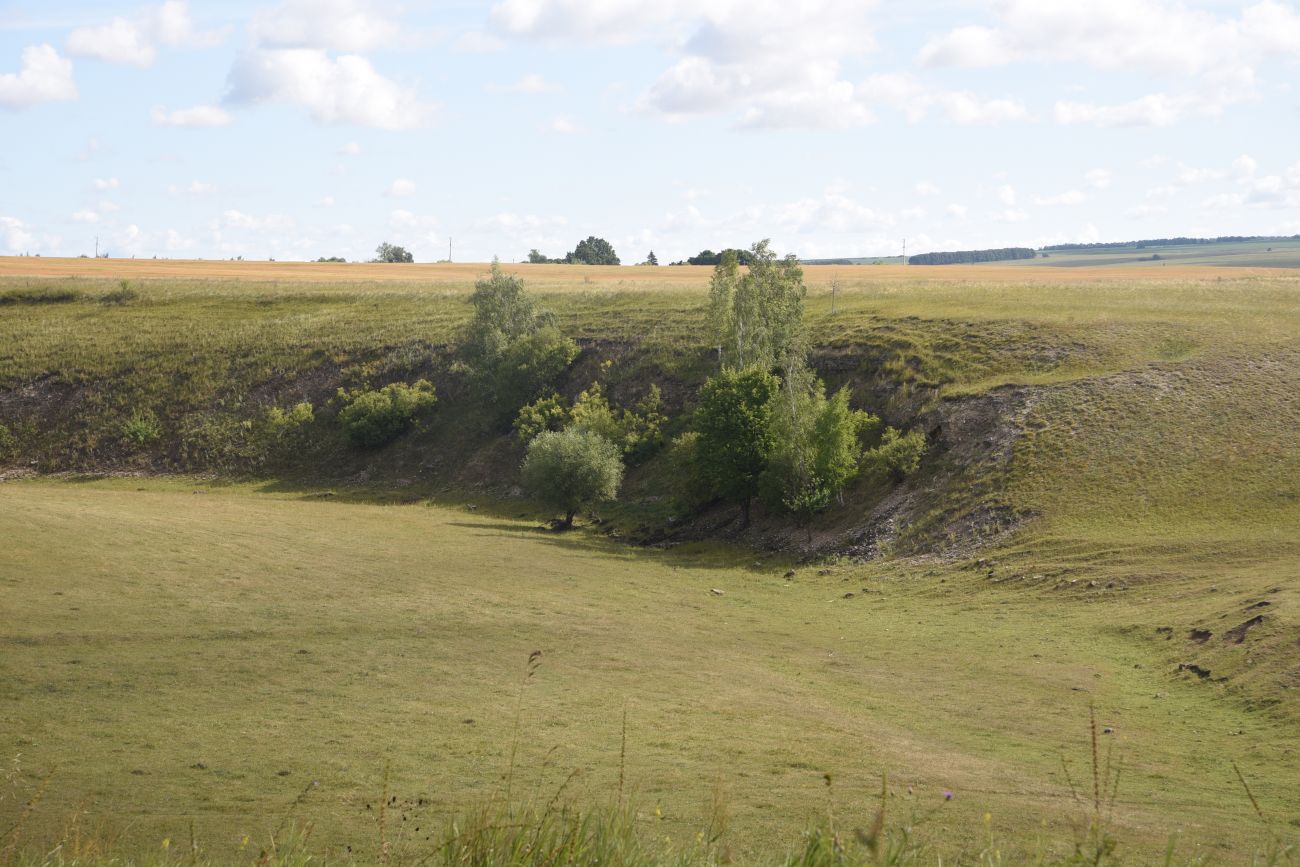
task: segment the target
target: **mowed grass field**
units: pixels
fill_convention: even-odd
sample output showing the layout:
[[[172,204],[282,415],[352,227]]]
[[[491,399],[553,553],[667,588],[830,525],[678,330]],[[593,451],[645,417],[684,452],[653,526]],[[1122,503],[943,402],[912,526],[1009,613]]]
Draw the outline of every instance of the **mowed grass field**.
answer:
[[[294,817],[313,820],[320,850],[373,859],[379,837],[374,809],[387,786],[403,805],[399,846],[416,853],[430,826],[502,792],[525,659],[541,649],[541,667],[524,689],[513,793],[591,804],[614,800],[627,709],[626,773],[645,831],[687,841],[708,823],[717,792],[733,816],[727,838],[741,860],[769,861],[829,808],[845,827],[870,823],[882,773],[889,773],[892,817],[938,810],[920,828],[952,853],[984,839],[983,814],[1009,853],[1067,844],[1087,813],[1066,778],[1090,798],[1088,707],[1096,706],[1102,753],[1122,765],[1113,828],[1134,863],[1158,862],[1174,832],[1180,857],[1240,864],[1268,838],[1231,765],[1241,768],[1275,833],[1291,841],[1300,833],[1300,362],[1300,279],[1291,272],[1169,267],[1153,270],[1028,268],[809,268],[808,322],[815,351],[877,359],[905,388],[924,385],[935,402],[1016,384],[1032,394],[1000,498],[1026,517],[1016,534],[972,555],[799,565],[724,545],[654,551],[618,545],[589,532],[545,534],[526,504],[469,509],[448,494],[403,506],[366,503],[374,489],[320,498],[312,485],[163,478],[39,478],[0,482],[0,757],[19,757],[18,796],[0,801],[0,832],[26,796],[49,784],[21,832],[33,841],[56,839],[78,814],[133,853],[194,833],[208,853],[225,858]],[[282,263],[142,264],[70,260],[81,272],[3,278],[0,290],[74,288],[71,302],[0,306],[0,387],[18,393],[43,377],[144,400],[200,404],[328,360],[451,340],[468,313],[467,294],[482,266],[342,266],[342,277]],[[667,364],[699,354],[708,269],[518,268],[568,333],[595,341],[637,341]],[[127,304],[99,303],[124,278],[139,295]],[[0,269],[55,266],[44,260],[0,260]]]
[[[140,852],[193,831],[211,856],[232,856],[245,835],[265,840],[311,783],[294,815],[316,822],[314,841],[325,850],[375,854],[375,808],[386,786],[404,805],[401,845],[417,850],[433,823],[503,791],[521,674],[530,651],[542,650],[541,667],[524,688],[514,791],[551,797],[575,770],[565,797],[608,803],[616,788],[627,709],[626,773],[649,832],[687,838],[708,823],[708,803],[720,787],[732,817],[729,839],[738,855],[759,858],[788,845],[827,809],[826,773],[841,822],[866,824],[882,772],[889,774],[898,816],[942,807],[921,829],[956,849],[983,836],[982,814],[1011,851],[1029,849],[1038,835],[1065,845],[1086,814],[1065,777],[1089,789],[1088,707],[1095,704],[1105,751],[1123,764],[1114,826],[1136,861],[1148,860],[1178,831],[1184,856],[1207,852],[1235,864],[1264,834],[1230,767],[1236,760],[1272,816],[1283,822],[1300,808],[1300,769],[1292,728],[1223,700],[1195,681],[1173,677],[1145,636],[1116,630],[1116,606],[988,585],[983,573],[915,562],[802,569],[787,578],[784,562],[747,563],[725,548],[646,553],[580,535],[554,536],[530,522],[441,505],[369,506],[189,482],[124,480],[96,482],[36,481],[4,484],[0,521],[3,615],[3,745],[49,787],[23,833],[40,839],[80,812]]]

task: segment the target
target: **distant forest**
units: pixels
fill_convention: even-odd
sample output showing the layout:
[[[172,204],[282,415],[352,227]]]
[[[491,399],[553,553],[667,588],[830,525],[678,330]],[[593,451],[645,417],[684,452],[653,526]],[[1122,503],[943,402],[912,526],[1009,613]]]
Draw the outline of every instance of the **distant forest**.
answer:
[[[975,263],[1036,258],[1037,253],[1034,249],[1025,247],[1014,247],[982,250],[935,252],[915,255],[908,258],[907,264],[918,265],[939,265]]]
[[[1300,234],[1291,236],[1222,236],[1215,238],[1201,238],[1183,237],[1156,239],[1150,239],[1126,242],[1072,243],[1046,246],[1040,249],[1047,251],[1064,251],[1115,248],[1135,248],[1139,249],[1156,246],[1172,246],[1205,245],[1218,243],[1273,242],[1295,240],[1300,240]]]

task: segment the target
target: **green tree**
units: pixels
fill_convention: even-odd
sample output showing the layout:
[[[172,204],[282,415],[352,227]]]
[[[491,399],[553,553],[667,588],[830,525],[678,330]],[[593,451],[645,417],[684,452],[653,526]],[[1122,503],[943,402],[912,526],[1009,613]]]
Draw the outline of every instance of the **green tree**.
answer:
[[[519,277],[505,272],[495,260],[487,276],[476,281],[469,301],[474,308],[474,314],[462,338],[462,350],[471,364],[486,365],[497,359],[509,344],[538,330],[550,322],[550,315],[538,310],[534,300]]]
[[[461,354],[485,401],[492,403],[505,421],[511,419],[520,407],[547,391],[578,354],[578,346],[553,326],[551,314],[539,310],[521,279],[504,271],[497,262],[493,262],[489,275],[477,281],[470,300],[475,312],[461,337]]]
[[[791,512],[806,529],[813,516],[824,509],[859,472],[863,453],[860,435],[879,420],[871,415],[849,408],[848,391],[843,388],[828,398],[822,383],[803,363],[796,361],[789,366],[772,418],[773,449],[762,483],[765,498],[771,506]]]
[[[567,262],[594,265],[619,265],[620,261],[611,244],[604,239],[593,236],[589,236],[586,240],[579,241],[575,248],[567,257]]]
[[[575,342],[553,326],[548,325],[508,343],[485,368],[478,381],[484,390],[483,396],[491,401],[502,422],[507,422],[514,417],[518,409],[539,395],[547,392],[578,355],[579,350]]]
[[[578,426],[561,431],[544,431],[530,443],[522,468],[523,484],[529,493],[547,505],[563,513],[559,527],[565,530],[572,527],[574,515],[583,507],[593,503],[615,499],[625,470],[617,447],[599,434]]]
[[[752,499],[759,492],[760,482],[774,448],[772,417],[780,380],[762,367],[751,367],[741,370],[725,369],[707,381],[701,389],[694,420],[698,438],[694,444],[697,467],[702,480],[715,495],[741,506],[742,528],[749,526]]]
[[[387,242],[383,242],[376,249],[376,258],[372,261],[383,263],[410,263],[414,262],[413,255],[404,248],[400,246],[391,244]]]
[[[652,249],[648,254],[644,264],[651,266],[658,266],[659,262],[656,255]]]
[[[803,301],[806,295],[802,270],[793,254],[780,259],[771,251],[768,240],[752,245],[747,273],[741,273],[739,251],[725,250],[716,267],[711,285],[709,321],[723,367],[737,369],[754,366],[770,369],[785,362],[786,358],[801,353]]]
[[[537,264],[544,264],[551,261],[545,255],[541,253],[535,248],[529,250],[527,261],[530,263]]]

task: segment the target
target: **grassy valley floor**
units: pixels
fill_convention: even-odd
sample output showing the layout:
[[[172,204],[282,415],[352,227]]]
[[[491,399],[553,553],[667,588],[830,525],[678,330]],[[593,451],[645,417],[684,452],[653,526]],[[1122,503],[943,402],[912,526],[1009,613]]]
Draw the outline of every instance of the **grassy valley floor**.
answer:
[[[1245,706],[1198,677],[1174,674],[1160,635],[1122,627],[1143,613],[1134,591],[1092,594],[996,580],[1009,567],[912,561],[796,570],[774,560],[738,567],[736,552],[711,548],[656,552],[617,546],[587,533],[551,534],[530,521],[447,504],[367,505],[211,482],[121,479],[19,481],[0,485],[0,753],[20,759],[23,792],[49,785],[21,832],[31,842],[55,839],[78,812],[131,851],[146,852],[192,831],[211,856],[234,857],[244,836],[263,838],[290,814],[313,821],[321,851],[375,856],[377,805],[386,787],[404,806],[389,835],[413,852],[437,823],[504,790],[524,661],[540,649],[541,665],[523,689],[513,794],[607,804],[617,791],[623,712],[627,711],[626,773],[648,833],[688,838],[708,822],[708,803],[720,790],[732,817],[727,839],[740,858],[770,858],[826,813],[829,795],[843,824],[868,824],[882,773],[889,773],[894,816],[938,810],[920,828],[952,850],[977,843],[985,811],[1011,851],[1030,849],[1040,836],[1065,846],[1086,814],[1065,775],[1090,799],[1089,705],[1096,705],[1103,754],[1121,767],[1114,829],[1134,861],[1152,861],[1176,832],[1181,859],[1204,854],[1238,864],[1265,836],[1230,764],[1235,760],[1284,834],[1300,810],[1300,761],[1291,721]],[[0,802],[4,824],[17,815],[19,799]]]

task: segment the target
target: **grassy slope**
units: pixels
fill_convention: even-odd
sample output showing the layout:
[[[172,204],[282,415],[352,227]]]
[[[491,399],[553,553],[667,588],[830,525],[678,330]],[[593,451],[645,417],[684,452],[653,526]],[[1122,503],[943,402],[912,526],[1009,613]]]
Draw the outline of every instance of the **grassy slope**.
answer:
[[[309,781],[318,781],[299,814],[317,820],[319,845],[371,847],[376,836],[371,812],[390,764],[392,793],[430,802],[411,813],[424,823],[492,793],[508,760],[516,686],[528,652],[542,649],[543,667],[527,688],[517,786],[551,791],[576,768],[575,797],[607,799],[617,773],[621,711],[629,708],[628,772],[646,806],[663,802],[663,833],[688,833],[703,822],[702,805],[719,778],[729,794],[736,850],[753,856],[786,842],[825,807],[824,771],[833,773],[841,812],[859,822],[880,771],[889,771],[901,803],[934,806],[946,787],[958,796],[927,828],[954,845],[977,834],[981,812],[992,811],[998,833],[1028,844],[1041,820],[1059,840],[1079,813],[1060,770],[1063,757],[1079,780],[1087,776],[1086,707],[1094,701],[1124,761],[1118,822],[1128,846],[1152,853],[1173,829],[1184,834],[1183,851],[1236,852],[1260,838],[1227,761],[1237,759],[1276,816],[1300,810],[1300,778],[1290,739],[1270,719],[1209,698],[1199,684],[1171,678],[1142,639],[1113,634],[1111,606],[1067,605],[1015,590],[977,588],[982,578],[941,568],[891,564],[783,578],[780,563],[744,570],[723,550],[651,555],[576,536],[554,537],[520,521],[444,507],[351,505],[219,487],[193,494],[190,485],[120,482],[22,482],[5,485],[0,537],[42,541],[0,549],[4,634],[0,689],[6,709],[0,749],[52,781],[27,834],[49,832],[79,808],[104,817],[135,846],[182,835],[189,820],[211,853],[231,852],[245,833],[263,838]],[[884,592],[841,597],[866,585]]]
[[[1275,815],[1296,815],[1300,781],[1292,735],[1297,715],[1299,448],[1300,280],[1287,276],[1174,272],[1143,280],[1118,270],[1016,269],[1014,277],[979,265],[934,279],[873,268],[871,280],[842,277],[832,318],[826,271],[811,270],[809,317],[818,351],[848,359],[848,377],[878,376],[929,401],[1018,382],[1039,385],[1002,499],[1036,516],[983,567],[892,562],[781,585],[780,569],[744,572],[530,534],[521,523],[437,511],[294,502],[275,496],[22,483],[0,490],[0,537],[42,540],[0,551],[6,665],[17,674],[10,748],[44,770],[62,756],[87,755],[52,802],[67,810],[87,790],[101,803],[166,814],[163,801],[204,807],[199,823],[221,842],[293,798],[306,774],[331,775],[319,808],[342,837],[365,837],[364,803],[390,757],[403,793],[426,792],[442,807],[487,790],[502,763],[514,674],[534,645],[548,651],[524,748],[531,774],[545,749],[561,744],[553,769],[591,768],[594,791],[607,792],[623,698],[632,695],[632,774],[668,805],[669,829],[690,826],[716,773],[727,773],[743,846],[753,850],[797,827],[820,805],[819,771],[841,774],[846,802],[868,790],[873,773],[979,795],[955,802],[953,825],[965,829],[985,806],[1022,840],[1038,815],[1066,815],[1058,755],[1081,756],[1084,707],[1094,697],[1131,759],[1122,787],[1130,836],[1146,847],[1186,820],[1190,838],[1236,847],[1253,832],[1225,762],[1237,757]],[[331,360],[384,359],[449,337],[467,312],[464,268],[428,284],[139,282],[140,300],[107,308],[92,299],[117,283],[76,280],[92,301],[0,309],[0,382],[12,388],[45,373],[81,387],[93,437],[132,401],[208,406],[218,394],[242,412],[256,404],[259,384]],[[527,272],[572,334],[637,341],[655,362],[694,376],[704,275],[680,269],[608,282],[623,270],[535,271]],[[259,715],[275,711],[261,748],[234,717]],[[177,829],[162,815],[133,825],[140,838]],[[1237,645],[1224,635],[1260,610],[1266,618]],[[839,600],[843,589],[885,585],[885,595]],[[228,744],[248,755],[215,774]],[[1210,670],[1209,679],[1174,671],[1180,662]],[[230,664],[215,672],[199,661],[214,653]],[[113,738],[134,726],[145,733],[122,744]],[[18,431],[30,449],[43,432]]]

